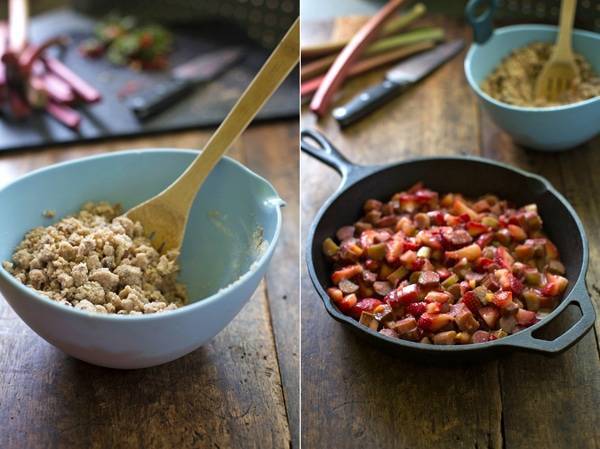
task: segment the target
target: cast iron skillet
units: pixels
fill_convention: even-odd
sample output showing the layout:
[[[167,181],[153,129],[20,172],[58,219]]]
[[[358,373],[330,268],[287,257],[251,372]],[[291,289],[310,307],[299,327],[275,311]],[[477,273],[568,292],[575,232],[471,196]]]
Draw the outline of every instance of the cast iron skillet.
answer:
[[[494,357],[501,353],[515,348],[547,354],[555,354],[565,350],[582,338],[595,322],[595,312],[585,285],[588,257],[587,239],[581,222],[572,207],[558,191],[544,178],[494,161],[476,157],[446,156],[412,159],[393,164],[380,166],[359,166],[348,161],[324,136],[313,130],[302,130],[301,135],[301,149],[338,171],[343,176],[340,187],[325,203],[315,217],[308,234],[306,258],[310,277],[328,312],[334,319],[348,326],[374,343],[390,351],[429,361],[463,361]],[[370,198],[386,200],[395,193],[419,181],[423,181],[427,187],[440,192],[459,192],[472,197],[488,193],[494,193],[519,205],[537,203],[548,236],[557,246],[566,269],[569,285],[563,300],[555,310],[541,321],[522,331],[498,340],[477,344],[444,346],[428,345],[387,337],[369,329],[339,311],[326,293],[331,267],[321,251],[322,241],[333,235],[341,226],[353,223],[359,218],[363,202]],[[559,315],[570,304],[577,304],[583,316],[562,335],[551,341],[535,338],[535,333]]]

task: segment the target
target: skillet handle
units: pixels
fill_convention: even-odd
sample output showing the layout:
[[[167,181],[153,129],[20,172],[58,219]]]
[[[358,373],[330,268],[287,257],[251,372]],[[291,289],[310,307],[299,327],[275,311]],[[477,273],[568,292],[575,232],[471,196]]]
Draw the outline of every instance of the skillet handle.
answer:
[[[585,285],[583,278],[575,287],[567,299],[566,303],[563,307],[563,313],[566,307],[570,304],[576,303],[579,307],[582,313],[581,318],[564,333],[553,340],[544,340],[536,338],[532,335],[534,331],[545,327],[548,323],[534,330],[530,329],[526,329],[514,334],[514,338],[508,339],[504,345],[501,338],[498,345],[515,347],[538,352],[550,354],[556,354],[561,352],[568,348],[582,338],[585,334],[593,325],[595,321],[595,310]]]
[[[473,29],[473,40],[478,44],[483,44],[490,38],[493,33],[494,28],[493,23],[493,18],[497,5],[497,0],[469,0],[465,10],[466,19]],[[478,14],[478,8],[485,8],[484,12]]]
[[[300,134],[301,151],[305,152],[329,166],[335,169],[342,177],[342,184],[345,184],[350,175],[358,166],[350,162],[344,155],[340,153],[326,137],[318,131],[310,129],[303,129]]]

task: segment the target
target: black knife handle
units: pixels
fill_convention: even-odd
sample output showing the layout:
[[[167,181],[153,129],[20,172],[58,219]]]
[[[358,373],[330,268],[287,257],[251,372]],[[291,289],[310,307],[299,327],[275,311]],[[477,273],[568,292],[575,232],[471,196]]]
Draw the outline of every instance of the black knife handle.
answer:
[[[366,90],[361,93],[344,105],[333,110],[333,116],[343,127],[347,126],[362,118],[381,106],[394,98],[401,92],[405,90],[411,83],[396,83],[386,80],[384,82]]]
[[[172,79],[156,85],[147,90],[134,94],[128,101],[128,106],[141,121],[162,111],[166,107],[175,102],[186,94],[194,85],[192,81],[181,79]]]

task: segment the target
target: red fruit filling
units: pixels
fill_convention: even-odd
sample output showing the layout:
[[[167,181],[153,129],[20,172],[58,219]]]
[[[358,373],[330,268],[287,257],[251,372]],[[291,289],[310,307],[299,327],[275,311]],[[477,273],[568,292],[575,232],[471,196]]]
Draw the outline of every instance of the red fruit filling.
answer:
[[[351,316],[362,324],[387,336],[432,344],[457,344],[480,343],[502,338],[536,323],[540,315],[548,313],[557,306],[568,285],[557,247],[543,233],[542,220],[534,203],[517,208],[508,202],[490,194],[471,200],[455,193],[440,195],[419,183],[408,190],[396,194],[386,203],[373,199],[367,200],[362,209],[364,215],[353,225],[340,228],[334,238],[327,238],[323,244],[324,255],[332,262],[331,286],[326,292],[341,312]]]

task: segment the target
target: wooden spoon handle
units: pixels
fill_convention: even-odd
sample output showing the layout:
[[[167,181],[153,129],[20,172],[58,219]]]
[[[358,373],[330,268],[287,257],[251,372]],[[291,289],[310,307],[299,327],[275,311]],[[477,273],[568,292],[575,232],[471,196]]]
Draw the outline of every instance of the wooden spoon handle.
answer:
[[[190,205],[202,183],[221,157],[227,150],[236,138],[244,131],[255,116],[299,61],[299,19],[297,19],[234,106],[220,126],[211,137],[202,152],[186,170],[163,194],[168,195],[173,195],[175,202]]]
[[[559,32],[556,47],[556,56],[568,56],[572,53],[571,44],[571,38],[577,2],[576,0],[562,0],[560,13]]]

